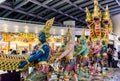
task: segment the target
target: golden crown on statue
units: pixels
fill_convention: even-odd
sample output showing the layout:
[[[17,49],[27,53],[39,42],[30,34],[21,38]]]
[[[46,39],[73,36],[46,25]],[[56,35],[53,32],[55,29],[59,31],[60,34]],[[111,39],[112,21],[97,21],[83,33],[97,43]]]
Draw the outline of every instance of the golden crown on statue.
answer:
[[[93,42],[97,40],[103,40],[108,41],[108,34],[111,33],[112,33],[112,28],[113,24],[112,26],[112,20],[111,20],[108,8],[108,6],[106,6],[104,14],[102,15],[100,10],[99,5],[97,0],[94,0],[94,10],[92,14],[92,16],[88,9],[87,7],[86,10],[86,21],[89,28],[90,34],[90,36]]]
[[[55,18],[51,18],[51,19],[47,21],[44,27],[41,31],[45,33],[47,38],[48,37],[50,36],[50,33],[49,33],[52,26],[54,22]]]

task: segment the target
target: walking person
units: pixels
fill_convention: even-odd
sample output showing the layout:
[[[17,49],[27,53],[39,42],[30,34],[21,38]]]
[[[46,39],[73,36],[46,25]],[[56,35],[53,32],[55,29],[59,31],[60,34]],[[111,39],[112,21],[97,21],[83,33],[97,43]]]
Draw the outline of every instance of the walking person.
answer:
[[[108,59],[108,67],[111,68],[113,64],[112,65],[113,61],[112,63],[113,60],[113,56],[112,58],[113,54],[112,56],[113,52],[113,50],[109,47],[107,51]]]
[[[113,50],[113,68],[117,68],[118,58],[118,53],[115,47]]]

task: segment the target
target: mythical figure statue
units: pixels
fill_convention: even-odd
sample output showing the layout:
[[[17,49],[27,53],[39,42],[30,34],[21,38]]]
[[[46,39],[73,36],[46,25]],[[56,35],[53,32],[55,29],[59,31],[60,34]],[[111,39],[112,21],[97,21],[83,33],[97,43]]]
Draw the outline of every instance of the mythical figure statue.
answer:
[[[112,23],[109,12],[108,7],[107,5],[103,16],[103,18],[98,4],[98,0],[94,0],[94,10],[92,16],[88,9],[87,7],[86,10],[86,21],[89,28],[90,34],[90,36],[94,45],[94,50],[92,54],[96,57],[93,58],[95,58],[94,60],[95,64],[93,65],[96,65],[95,68],[98,69],[97,65],[98,67],[100,64],[101,68],[101,73],[102,71],[102,67],[101,56],[101,54],[103,58],[104,56],[105,58],[106,54],[102,52],[106,51],[106,46],[104,44],[105,42],[107,46],[108,40],[108,34],[112,33]],[[103,40],[104,40],[104,42],[102,41],[103,47],[100,45],[101,40]],[[96,71],[97,73],[97,70]]]
[[[45,26],[42,31],[41,30],[38,34],[38,38],[41,44],[41,45],[38,46],[38,50],[37,50],[36,54],[35,54],[27,60],[21,62],[21,65],[20,63],[19,68],[23,68],[30,63],[34,62],[37,68],[36,67],[37,70],[32,73],[29,75],[28,74],[28,79],[30,79],[32,81],[47,81],[47,73],[49,73],[49,64],[47,63],[48,55],[49,57],[50,48],[47,42],[46,38],[49,36],[50,36],[49,31],[54,21],[54,18],[51,19],[47,21]]]
[[[79,67],[80,68],[82,67],[85,72],[86,76],[85,74],[86,78],[88,78],[88,67],[87,69],[88,64],[89,58],[88,59],[89,50],[88,46],[86,42],[85,31],[85,29],[83,29],[82,32],[82,34],[80,38],[81,48],[76,54],[77,58],[77,61],[80,61],[78,62],[79,64],[78,63]],[[79,72],[80,74],[78,76],[78,81],[80,79],[82,75],[81,76],[82,70],[80,69]]]
[[[89,49],[87,44],[86,41],[85,33],[85,29],[83,29],[81,39],[80,37],[80,42],[82,46],[80,47],[82,47],[77,54],[78,56],[81,55],[83,60],[87,60],[88,57],[87,57],[89,53]]]
[[[95,69],[96,72],[95,73],[99,72],[98,71],[98,70],[97,66],[101,66],[101,70],[102,70],[101,57],[101,53],[100,55],[102,47],[100,44],[100,40],[96,40],[96,44],[95,44],[93,53],[91,54],[94,54],[94,59],[95,65],[96,71]]]
[[[101,55],[102,61],[101,59],[102,67],[106,67],[107,70],[107,46],[105,40],[102,40],[102,44]]]
[[[94,10],[92,16],[88,9],[87,7],[86,10],[86,21],[88,25],[90,33],[90,36],[92,40],[92,42],[95,42],[97,40],[102,40],[102,39],[106,40],[107,43],[108,38],[108,34],[111,33],[112,33],[112,20],[110,18],[109,9],[108,11],[108,7],[107,5],[103,16],[103,18],[101,12],[100,11],[99,4],[98,6],[98,1],[96,0],[94,0]],[[100,25],[103,24],[103,27]]]
[[[68,30],[66,34],[66,40],[65,51],[57,58],[55,62],[56,62],[62,58],[65,57],[66,59],[66,66],[64,68],[64,79],[65,81],[69,81],[70,77],[69,76],[72,72],[73,70],[74,74],[73,72],[74,80],[74,81],[78,81],[77,78],[77,71],[76,62],[73,56],[74,56],[74,45],[71,40],[72,38],[72,36],[70,32],[70,28],[68,28]]]

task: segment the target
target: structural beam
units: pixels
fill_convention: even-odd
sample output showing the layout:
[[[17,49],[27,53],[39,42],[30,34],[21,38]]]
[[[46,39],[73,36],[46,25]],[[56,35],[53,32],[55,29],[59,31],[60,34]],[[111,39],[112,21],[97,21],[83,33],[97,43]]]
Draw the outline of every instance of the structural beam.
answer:
[[[16,6],[15,7],[14,9],[17,9],[26,4],[31,0],[22,0],[24,1],[20,3]]]
[[[58,6],[64,3],[64,1],[60,1],[62,2],[56,3],[57,4],[50,6],[53,8]],[[48,18],[52,16],[54,16],[52,15],[56,13],[51,13],[47,15],[46,18],[48,17]],[[48,11],[47,9],[42,12],[37,15],[40,15]],[[43,4],[46,5],[45,1]],[[50,1],[49,0],[49,2],[50,2]],[[40,5],[39,4],[39,6],[40,6]]]
[[[47,20],[49,19],[45,18],[41,17],[42,16],[37,16],[33,14],[25,12],[21,10],[17,10],[5,5],[0,5],[0,7],[6,9],[17,12],[27,15],[37,18],[44,20],[48,21]],[[60,24],[62,23],[57,22]],[[56,21],[55,20],[55,22],[56,22]]]
[[[77,9],[75,8],[71,8],[73,9],[70,9],[64,12],[64,13],[68,13],[67,14]]]
[[[83,8],[78,6],[74,3],[73,3],[69,0],[65,0],[66,2],[78,9],[86,13],[86,12]]]
[[[120,14],[120,10],[117,11],[113,12],[111,12],[111,14],[112,16],[118,14]]]
[[[7,12],[7,13],[2,16],[5,17],[6,17],[10,15],[13,11],[9,11],[11,12]]]
[[[71,5],[67,5],[65,6],[58,9],[61,10],[71,7]]]
[[[51,14],[44,16],[47,18],[53,17],[56,13],[51,13]]]
[[[109,10],[110,13],[120,11],[120,7],[112,10]]]
[[[18,4],[18,5],[14,7],[14,11],[15,10],[28,3],[30,0],[22,0],[24,1]],[[13,11],[11,11],[9,12],[2,17],[6,17],[10,15]]]
[[[79,12],[75,12],[71,14],[69,14],[75,16],[77,14],[82,14]]]
[[[62,0],[61,1],[51,6],[52,8],[53,6],[53,8],[58,6],[66,2],[65,1],[65,0],[62,1]]]
[[[45,5],[54,0],[46,0],[42,3]]]
[[[15,19],[19,18],[21,15],[22,14],[16,14],[18,15],[14,16]]]
[[[120,8],[119,8],[116,9],[110,11],[113,15],[120,13]],[[120,1],[116,0],[115,0],[116,2],[119,6],[120,7]],[[114,13],[112,13],[112,12],[113,12]]]
[[[28,13],[30,13],[36,10],[42,6],[37,6],[28,11]]]
[[[19,17],[20,20],[24,18],[26,15],[22,15],[24,16]]]
[[[36,0],[32,0],[29,2],[33,2],[33,3],[44,7],[53,11],[61,14],[75,20],[83,23],[87,23],[84,21],[79,19],[69,15],[64,13],[61,11],[57,10],[53,8],[43,4]]]
[[[118,5],[120,6],[120,1],[116,0],[115,0]]]
[[[0,15],[2,15],[8,12],[9,11],[5,10],[4,11],[0,13]]]
[[[62,18],[59,20],[60,22],[65,20],[70,18],[65,17],[63,18]]]

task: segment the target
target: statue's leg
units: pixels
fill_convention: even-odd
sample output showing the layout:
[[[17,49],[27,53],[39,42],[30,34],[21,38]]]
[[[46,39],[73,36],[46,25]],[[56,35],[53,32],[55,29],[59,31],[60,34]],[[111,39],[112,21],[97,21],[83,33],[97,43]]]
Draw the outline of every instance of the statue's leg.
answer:
[[[74,80],[74,81],[78,81],[78,77],[77,76],[78,72],[76,64],[71,65],[73,66],[72,70],[74,73],[73,72]]]
[[[67,64],[64,70],[64,79],[65,81],[69,81],[70,77],[68,76],[70,76],[70,72],[71,72],[73,68],[73,64]]]
[[[74,75],[74,81],[78,81],[78,78],[76,73],[74,73],[73,77]]]

